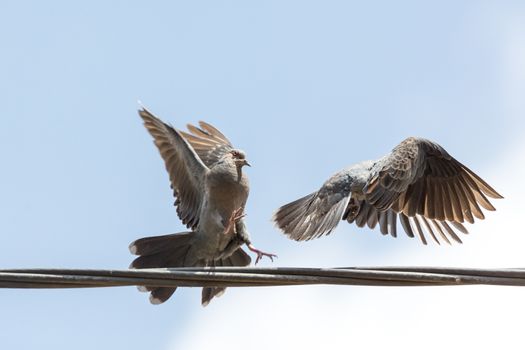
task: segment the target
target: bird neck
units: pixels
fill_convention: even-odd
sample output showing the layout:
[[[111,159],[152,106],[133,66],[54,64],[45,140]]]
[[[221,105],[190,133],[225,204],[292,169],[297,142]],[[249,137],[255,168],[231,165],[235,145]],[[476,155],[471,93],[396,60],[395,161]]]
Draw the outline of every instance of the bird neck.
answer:
[[[242,178],[242,166],[236,166],[237,174],[237,181],[240,182]]]

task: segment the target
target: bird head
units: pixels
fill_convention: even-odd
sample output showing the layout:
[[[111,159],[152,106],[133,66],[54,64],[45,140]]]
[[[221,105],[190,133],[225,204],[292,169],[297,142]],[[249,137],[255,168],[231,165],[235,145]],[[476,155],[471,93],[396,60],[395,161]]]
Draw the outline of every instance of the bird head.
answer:
[[[250,163],[246,160],[246,156],[244,152],[240,150],[235,149],[230,151],[231,156],[234,162],[239,169],[246,165],[251,167]]]

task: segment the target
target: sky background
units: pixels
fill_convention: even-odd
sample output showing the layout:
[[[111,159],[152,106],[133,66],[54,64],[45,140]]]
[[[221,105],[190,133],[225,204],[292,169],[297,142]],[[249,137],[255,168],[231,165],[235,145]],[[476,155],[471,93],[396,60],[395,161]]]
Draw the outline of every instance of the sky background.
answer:
[[[485,267],[525,267],[522,201],[525,170],[525,4],[520,1],[359,2],[345,1],[93,1],[80,4],[63,1],[1,1],[0,6],[0,93],[2,105],[0,136],[0,268],[126,268],[132,259],[127,247],[135,238],[184,231],[176,215],[164,165],[136,113],[138,100],[176,128],[205,119],[223,131],[236,146],[245,150],[253,167],[247,170],[252,186],[247,208],[249,228],[255,245],[280,255],[273,264],[266,260],[260,266],[307,266],[416,265]],[[181,289],[162,306],[150,306],[147,296],[133,288],[66,290],[0,290],[0,342],[5,349],[183,349],[212,347],[216,349],[261,349],[286,347],[376,348],[380,346],[436,349],[451,346],[519,348],[522,342],[525,289],[505,287],[394,288],[313,286],[230,290],[205,308],[200,307],[200,289]],[[290,241],[275,229],[269,219],[276,207],[313,191],[334,172],[354,162],[381,157],[403,139],[413,135],[434,139],[507,197],[494,203],[499,210],[471,228],[462,245],[424,247],[416,239],[383,237],[380,233],[342,223],[330,237],[303,243]]]

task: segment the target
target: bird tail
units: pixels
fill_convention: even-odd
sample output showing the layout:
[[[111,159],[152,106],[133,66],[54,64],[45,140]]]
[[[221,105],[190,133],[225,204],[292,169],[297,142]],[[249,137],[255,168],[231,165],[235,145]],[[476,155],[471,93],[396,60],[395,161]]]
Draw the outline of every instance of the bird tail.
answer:
[[[139,256],[131,263],[130,268],[140,269],[145,268],[185,267],[195,266],[196,262],[190,255],[191,244],[194,236],[193,232],[180,233],[158,236],[141,238],[131,243],[129,247],[131,253]],[[151,292],[149,300],[153,304],[161,304],[170,298],[172,294],[176,291],[176,287],[156,287],[140,286],[139,290],[146,292],[147,291]]]
[[[195,234],[193,231],[173,234],[158,236],[141,238],[131,243],[129,247],[131,253],[139,256],[131,263],[130,268],[142,269],[147,268],[188,267],[221,266],[245,266],[249,264],[251,259],[240,247],[230,256],[210,263],[202,259],[198,259],[192,252],[192,245],[194,241]],[[177,287],[155,287],[141,286],[138,290],[150,292],[150,302],[153,304],[161,304],[170,298],[176,290]],[[205,306],[210,302],[213,297],[223,295],[225,288],[220,287],[204,287],[202,293],[202,305]]]
[[[250,264],[251,260],[250,256],[241,248],[237,248],[230,256],[225,258],[213,261],[209,266],[217,267],[238,266],[246,266]],[[224,287],[204,287],[202,290],[201,304],[206,307],[214,297],[220,297],[224,292],[226,288]]]
[[[277,209],[272,218],[278,228],[291,238],[298,241],[303,240],[302,232],[298,229],[302,222],[308,214],[313,202],[317,195],[317,191],[284,205]]]
[[[349,194],[345,196],[339,195],[326,195],[320,192],[315,192],[282,206],[274,213],[273,220],[279,229],[290,238],[299,241],[310,240],[321,236],[330,234],[342,218],[349,200]]]

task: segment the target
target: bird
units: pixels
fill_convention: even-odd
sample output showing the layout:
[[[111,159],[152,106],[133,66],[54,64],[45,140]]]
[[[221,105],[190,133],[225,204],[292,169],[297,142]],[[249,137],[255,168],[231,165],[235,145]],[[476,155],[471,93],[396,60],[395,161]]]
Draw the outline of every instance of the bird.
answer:
[[[408,137],[395,147],[386,156],[374,161],[364,161],[350,166],[334,174],[318,190],[278,208],[273,215],[273,221],[280,230],[291,239],[298,241],[309,240],[330,234],[342,220],[372,229],[379,225],[380,233],[397,237],[397,223],[398,219],[407,235],[412,238],[417,235],[423,244],[427,244],[427,235],[437,243],[445,242],[449,244],[453,242],[462,243],[459,233],[469,233],[463,223],[474,223],[475,219],[481,220],[485,218],[482,208],[488,211],[496,210],[487,197],[497,199],[504,198],[474,172],[454,158],[440,145],[427,139],[416,137]]]
[[[131,253],[139,256],[131,263],[130,268],[140,268],[223,266],[248,266],[252,258],[241,248],[245,243],[249,249],[257,254],[256,264],[264,255],[273,260],[276,255],[260,251],[252,245],[246,225],[244,210],[249,193],[248,177],[242,169],[246,166],[251,166],[244,151],[234,148],[230,141],[216,128],[204,121],[199,122],[199,127],[188,124],[188,132],[180,131],[162,121],[143,106],[139,111],[145,127],[152,136],[166,167],[174,194],[177,214],[182,222],[190,231],[165,235],[141,238],[132,242],[129,247]],[[170,298],[177,288],[170,287],[151,287],[145,286],[138,289],[150,292],[150,303],[161,304]],[[206,307],[213,297],[223,295],[225,288],[213,287],[203,287],[201,302]]]

